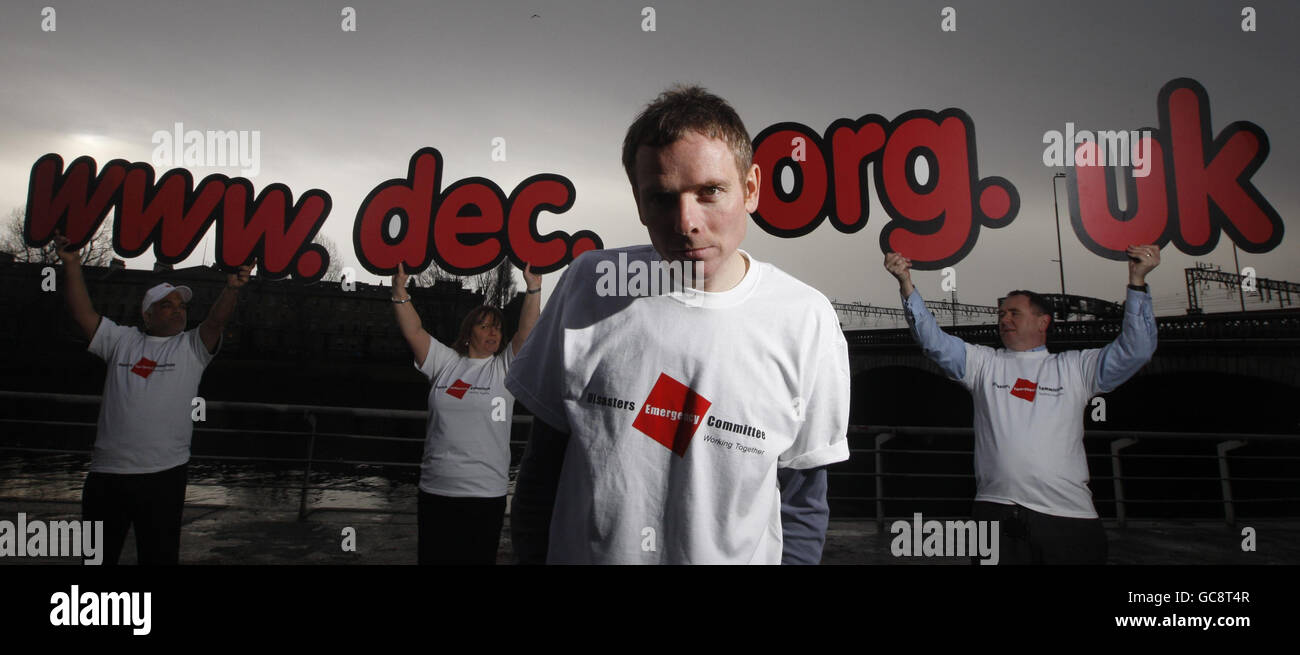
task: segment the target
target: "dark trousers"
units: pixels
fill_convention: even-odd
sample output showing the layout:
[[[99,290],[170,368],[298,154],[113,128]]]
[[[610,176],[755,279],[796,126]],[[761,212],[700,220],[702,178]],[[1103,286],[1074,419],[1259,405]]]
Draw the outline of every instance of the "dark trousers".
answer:
[[[103,522],[103,565],[117,565],[129,529],[134,526],[139,565],[178,565],[181,527],[187,480],[187,463],[171,469],[150,474],[120,474],[89,472],[83,490],[83,520]]]
[[[420,565],[494,565],[496,561],[506,502],[506,496],[491,498],[441,496],[420,491],[418,495],[418,561]]]
[[[977,521],[999,521],[999,564],[1105,564],[1108,550],[1107,538],[1101,520],[1060,517],[1037,512],[1020,506],[978,501],[973,504],[972,518]]]

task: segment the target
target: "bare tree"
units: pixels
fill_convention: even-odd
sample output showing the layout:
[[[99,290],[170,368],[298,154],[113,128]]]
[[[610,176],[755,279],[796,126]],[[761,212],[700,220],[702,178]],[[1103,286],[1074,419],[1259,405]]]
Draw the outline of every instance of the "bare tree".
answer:
[[[460,277],[442,269],[434,261],[430,261],[429,266],[417,275],[413,276],[418,286],[424,288],[431,288],[439,281],[460,281]]]
[[[327,271],[322,279],[331,282],[339,282],[342,278],[342,271],[343,265],[340,251],[336,243],[330,238],[326,236],[318,234],[314,241],[324,247],[328,255],[329,261]]]
[[[513,274],[514,267],[508,259],[503,259],[495,268],[474,276],[473,283],[477,291],[483,294],[485,299],[485,304],[504,309],[516,292],[516,285]]]
[[[16,261],[27,263],[58,264],[60,260],[52,242],[41,248],[34,248],[27,245],[24,239],[25,210],[21,207],[13,207],[0,233],[0,252],[6,252],[14,255]],[[104,221],[92,239],[81,250],[82,265],[103,266],[107,265],[113,260],[112,237],[109,221]]]

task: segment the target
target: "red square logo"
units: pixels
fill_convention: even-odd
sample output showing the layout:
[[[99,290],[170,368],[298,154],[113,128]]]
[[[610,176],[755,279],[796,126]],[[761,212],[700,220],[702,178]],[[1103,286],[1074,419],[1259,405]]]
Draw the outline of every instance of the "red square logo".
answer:
[[[446,393],[458,399],[462,399],[466,392],[471,388],[470,384],[463,381],[464,380],[457,379],[453,384],[448,387]]]
[[[131,368],[131,372],[147,379],[157,366],[157,362],[144,357],[143,357]]]
[[[1014,396],[1018,397],[1030,402],[1034,401],[1036,394],[1036,390],[1037,386],[1035,382],[1029,381],[1019,377],[1013,386],[1010,393]]]
[[[678,381],[662,372],[643,404],[633,424],[634,428],[668,448],[679,457],[683,457],[694,434],[703,421],[711,402]]]

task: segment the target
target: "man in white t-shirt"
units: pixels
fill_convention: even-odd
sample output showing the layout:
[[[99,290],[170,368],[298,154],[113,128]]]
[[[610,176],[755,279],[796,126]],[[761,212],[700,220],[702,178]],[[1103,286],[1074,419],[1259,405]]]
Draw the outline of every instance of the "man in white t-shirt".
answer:
[[[661,94],[629,128],[622,155],[640,217],[653,245],[583,253],[563,274],[539,322],[507,374],[506,387],[535,415],[534,428],[518,477],[511,519],[515,551],[522,563],[818,563],[828,518],[825,465],[847,459],[849,384],[847,348],[834,311],[823,294],[738,248],[758,199],[760,179],[748,134],[736,112],[723,100],[698,87],[678,87]]]
[[[251,266],[246,265],[227,277],[227,285],[200,327],[186,331],[188,306],[193,292],[187,287],[161,283],[146,291],[141,307],[143,328],[121,326],[95,312],[86,287],[78,252],[65,249],[69,241],[60,234],[55,239],[65,273],[65,297],[72,317],[90,343],[88,350],[106,362],[107,371],[90,468],[83,491],[83,520],[104,522],[103,563],[112,565],[118,562],[128,529],[134,526],[139,564],[177,564],[193,423],[190,417],[202,373],[220,346],[223,329],[235,309],[239,290],[248,282]]]
[[[1108,541],[1093,504],[1083,440],[1083,416],[1088,402],[1094,395],[1114,390],[1148,362],[1156,349],[1157,331],[1145,276],[1160,263],[1159,247],[1152,245],[1129,246],[1129,281],[1121,335],[1103,348],[1048,353],[1044,344],[1052,319],[1049,304],[1036,293],[1016,289],[999,301],[998,326],[1004,349],[969,344],[941,330],[910,279],[911,262],[897,253],[887,253],[884,268],[898,280],[906,317],[914,337],[928,358],[972,393],[974,411],[976,496],[972,514],[976,521],[999,521],[999,564],[1104,564]]]

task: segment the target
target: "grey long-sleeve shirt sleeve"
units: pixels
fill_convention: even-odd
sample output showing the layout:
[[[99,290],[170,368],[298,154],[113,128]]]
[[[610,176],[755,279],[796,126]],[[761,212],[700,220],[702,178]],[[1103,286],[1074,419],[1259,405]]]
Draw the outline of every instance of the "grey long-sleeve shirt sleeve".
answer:
[[[781,519],[783,535],[783,550],[781,564],[786,565],[815,565],[820,563],[829,520],[829,509],[827,501],[827,472],[825,466],[809,469],[778,469],[777,473],[781,491]]]

